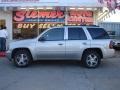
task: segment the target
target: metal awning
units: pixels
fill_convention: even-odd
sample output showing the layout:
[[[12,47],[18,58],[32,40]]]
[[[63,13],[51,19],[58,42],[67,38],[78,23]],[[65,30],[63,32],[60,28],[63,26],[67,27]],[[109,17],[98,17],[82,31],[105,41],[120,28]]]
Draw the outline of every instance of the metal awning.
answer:
[[[23,1],[25,2],[21,2],[24,0],[0,0],[0,7],[18,7],[22,6],[20,7],[30,6],[28,7],[35,6],[72,6],[87,7],[102,7],[102,5],[97,1],[99,0],[26,0],[26,3],[25,0]],[[15,2],[16,1],[18,2]]]

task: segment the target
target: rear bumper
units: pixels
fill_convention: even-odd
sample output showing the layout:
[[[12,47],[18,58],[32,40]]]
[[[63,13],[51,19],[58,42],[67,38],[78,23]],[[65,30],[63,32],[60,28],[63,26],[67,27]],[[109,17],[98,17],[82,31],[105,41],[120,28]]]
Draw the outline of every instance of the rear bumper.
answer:
[[[105,50],[103,54],[103,58],[108,58],[115,57],[115,50],[113,49],[109,49]]]
[[[115,45],[112,47],[116,50],[120,50],[120,45]]]

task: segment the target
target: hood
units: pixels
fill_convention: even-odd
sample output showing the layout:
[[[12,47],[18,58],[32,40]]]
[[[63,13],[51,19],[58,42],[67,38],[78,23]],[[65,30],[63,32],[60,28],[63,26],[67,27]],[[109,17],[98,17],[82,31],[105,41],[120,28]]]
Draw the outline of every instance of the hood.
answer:
[[[23,40],[11,42],[9,45],[9,48],[17,48],[24,47],[28,47],[32,44],[35,43],[35,39],[26,39],[28,40]]]

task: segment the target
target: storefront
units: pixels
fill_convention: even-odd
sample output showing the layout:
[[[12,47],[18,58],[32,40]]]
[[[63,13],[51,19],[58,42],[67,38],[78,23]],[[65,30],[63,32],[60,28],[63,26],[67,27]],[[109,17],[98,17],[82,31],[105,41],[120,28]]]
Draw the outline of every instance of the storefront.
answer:
[[[22,3],[19,7],[19,1],[21,4],[21,0],[16,0],[16,2],[13,0],[1,0],[2,3],[0,5],[1,5],[0,18],[0,24],[6,25],[9,34],[9,38],[10,40],[19,39],[24,39],[33,38],[37,36],[43,31],[48,28],[56,26],[71,25],[84,25],[82,24],[89,25],[96,24],[97,22],[98,12],[100,11],[101,7],[97,0],[93,0],[92,2],[89,2],[89,0],[81,1],[81,2],[77,0],[73,2],[73,0],[67,1],[69,2],[64,1],[64,4],[62,1],[64,0],[59,1],[55,0],[51,0],[51,2],[48,0],[44,0],[43,2],[38,0],[26,0],[27,3],[28,1],[27,7],[23,4]],[[12,6],[11,7],[7,7],[8,4]],[[1,6],[3,5],[6,5],[6,7]],[[32,4],[31,6],[31,2],[35,2]],[[38,3],[42,3],[38,5]]]
[[[83,10],[76,11],[74,10],[68,11],[68,13],[69,14],[65,15],[66,12],[61,10],[31,10],[29,11],[13,11],[13,15],[12,18],[13,18],[12,22],[13,26],[13,39],[24,38],[31,38],[35,37],[41,33],[43,31],[48,28],[56,26],[71,25],[76,25],[89,24],[87,25],[93,24],[94,19],[93,18],[93,11],[81,11]],[[65,19],[67,16],[67,20]],[[65,23],[66,22],[68,23]]]

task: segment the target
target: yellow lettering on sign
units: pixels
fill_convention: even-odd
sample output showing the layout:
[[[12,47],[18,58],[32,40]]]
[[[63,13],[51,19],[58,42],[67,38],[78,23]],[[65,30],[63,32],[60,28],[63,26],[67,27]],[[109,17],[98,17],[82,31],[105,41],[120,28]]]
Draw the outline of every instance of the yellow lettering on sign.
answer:
[[[50,28],[51,26],[52,25],[48,24],[47,28]]]
[[[22,28],[22,24],[18,24],[17,27],[18,29]]]
[[[36,24],[19,24],[18,23],[17,28],[21,29],[19,28],[26,28],[24,29],[31,28],[32,30],[32,27],[33,29]]]
[[[36,24],[30,24],[30,28],[33,28],[35,25]]]
[[[42,28],[43,24],[39,24],[38,27],[38,28]]]
[[[29,28],[29,24],[23,24],[23,28]]]
[[[47,24],[45,24],[44,23],[43,28],[47,28]]]

